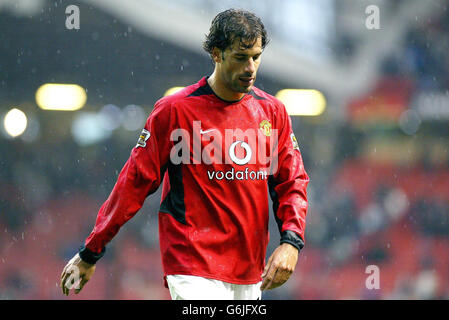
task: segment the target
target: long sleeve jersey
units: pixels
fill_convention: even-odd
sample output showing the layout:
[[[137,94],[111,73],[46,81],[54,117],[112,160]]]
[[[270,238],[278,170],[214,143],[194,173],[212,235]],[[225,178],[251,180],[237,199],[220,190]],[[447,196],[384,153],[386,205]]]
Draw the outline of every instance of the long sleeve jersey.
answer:
[[[207,77],[203,77],[200,81],[172,95],[164,97],[157,101],[138,140],[120,174],[111,194],[99,210],[94,228],[80,250],[81,259],[94,264],[103,255],[106,245],[116,234],[124,223],[133,217],[142,206],[146,197],[154,192],[163,184],[159,216],[159,234],[164,276],[174,274],[194,275],[239,284],[252,284],[260,281],[264,266],[268,241],[269,204],[268,195],[272,198],[275,217],[281,234],[281,243],[288,242],[300,250],[304,244],[305,219],[308,206],[306,190],[309,178],[304,168],[299,146],[292,130],[291,121],[282,102],[274,97],[255,87],[239,101],[230,102],[220,99],[207,83]]]

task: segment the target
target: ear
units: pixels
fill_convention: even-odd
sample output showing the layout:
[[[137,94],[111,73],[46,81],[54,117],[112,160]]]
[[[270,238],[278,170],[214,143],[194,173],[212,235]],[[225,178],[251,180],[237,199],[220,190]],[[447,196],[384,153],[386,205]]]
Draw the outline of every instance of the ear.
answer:
[[[223,54],[221,50],[219,48],[215,47],[214,47],[212,51],[212,57],[215,63],[221,63],[223,59]]]

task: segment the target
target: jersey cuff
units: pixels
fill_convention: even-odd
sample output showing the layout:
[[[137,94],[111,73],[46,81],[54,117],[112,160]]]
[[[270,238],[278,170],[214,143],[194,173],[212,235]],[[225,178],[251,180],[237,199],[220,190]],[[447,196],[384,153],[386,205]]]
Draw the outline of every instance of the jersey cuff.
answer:
[[[106,248],[105,249],[104,247],[100,253],[96,253],[90,250],[83,245],[84,246],[81,246],[78,252],[81,259],[82,260],[90,264],[94,264],[104,255]]]
[[[288,243],[292,245],[298,249],[299,252],[304,246],[304,242],[299,235],[298,236],[295,232],[288,230],[286,230],[282,232],[281,235],[280,243]]]

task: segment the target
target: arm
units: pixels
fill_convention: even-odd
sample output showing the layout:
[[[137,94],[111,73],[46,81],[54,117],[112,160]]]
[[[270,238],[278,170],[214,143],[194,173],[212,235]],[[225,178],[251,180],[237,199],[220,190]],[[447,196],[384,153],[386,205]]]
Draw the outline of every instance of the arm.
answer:
[[[275,217],[281,236],[280,245],[269,258],[262,275],[263,282],[261,288],[263,290],[276,288],[286,282],[294,270],[297,262],[299,251],[304,247],[304,242],[305,220],[308,206],[306,189],[309,181],[309,177],[305,171],[301,155],[298,144],[292,130],[291,121],[282,104],[281,120],[281,124],[276,127],[281,128],[279,133],[278,156],[279,169],[270,176],[268,181],[270,194],[273,202],[273,209]]]
[[[109,197],[99,210],[93,230],[77,254],[69,262],[64,269],[61,278],[61,286],[63,293],[68,295],[73,282],[71,276],[73,269],[81,281],[74,293],[79,293],[84,285],[90,278],[95,269],[95,264],[104,254],[106,245],[118,232],[121,226],[134,216],[142,206],[146,197],[156,191],[162,180],[166,165],[169,160],[170,144],[169,136],[170,132],[170,108],[156,104],[155,108],[149,117],[136,145],[132,150],[129,158],[125,164]]]

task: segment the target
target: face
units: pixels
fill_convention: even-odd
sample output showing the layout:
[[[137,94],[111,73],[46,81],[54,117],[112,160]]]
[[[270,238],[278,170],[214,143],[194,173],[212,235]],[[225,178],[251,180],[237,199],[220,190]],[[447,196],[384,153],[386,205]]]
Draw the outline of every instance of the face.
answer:
[[[240,39],[236,39],[231,46],[221,53],[216,47],[216,54],[214,58],[217,63],[217,74],[220,78],[222,82],[228,90],[238,93],[248,93],[251,89],[255,82],[258,68],[261,60],[262,48],[262,42],[260,36],[251,48],[248,49],[240,47]]]

